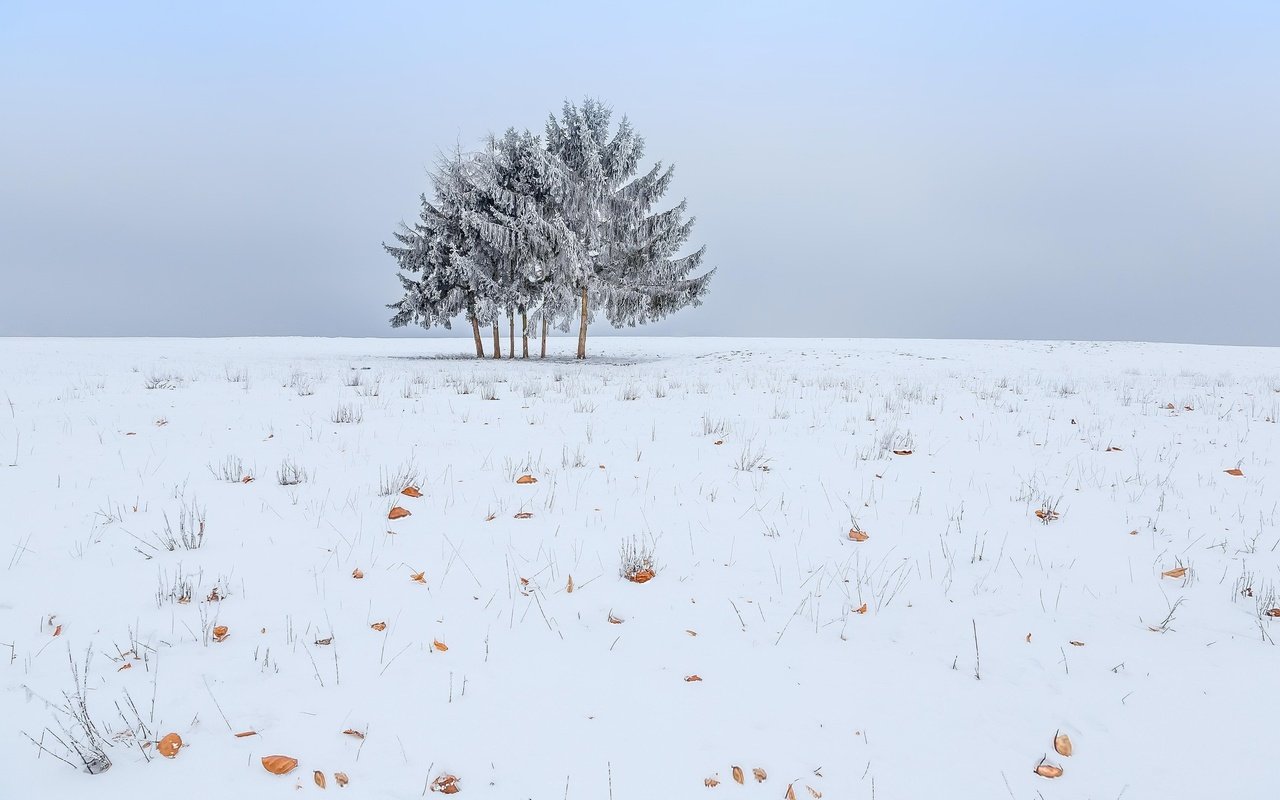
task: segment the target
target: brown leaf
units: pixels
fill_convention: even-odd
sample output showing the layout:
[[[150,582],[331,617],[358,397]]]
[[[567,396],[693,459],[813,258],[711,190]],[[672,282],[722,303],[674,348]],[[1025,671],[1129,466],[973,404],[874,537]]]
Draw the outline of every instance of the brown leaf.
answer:
[[[460,791],[457,785],[458,777],[448,774],[442,774],[435,779],[430,785],[432,791],[447,794],[452,794]]]
[[[380,621],[374,623],[370,626],[373,630],[381,632],[385,630],[387,626],[385,622]]]
[[[806,784],[806,788],[811,796],[816,800],[820,800],[822,796],[822,792]]]
[[[1050,764],[1042,760],[1034,769],[1035,774],[1051,779],[1061,777],[1063,773],[1063,768]]]
[[[1244,475],[1243,471],[1238,468],[1233,468],[1224,470],[1225,473],[1232,476],[1239,477]]]
[[[866,614],[868,610],[868,605],[864,602],[859,608],[855,609],[855,613],[860,614]]]
[[[411,580],[417,582],[425,584],[425,579],[424,572],[419,572],[411,574]]]
[[[709,788],[713,788],[719,785],[720,781],[713,777],[709,777],[704,779],[704,786]]]
[[[1073,750],[1072,742],[1066,733],[1058,732],[1054,738],[1054,747],[1056,752],[1060,755],[1066,757],[1072,756]]]
[[[617,617],[611,613],[609,613],[607,619],[609,623],[614,624],[621,624],[625,621],[621,618]]]
[[[1044,509],[1038,509],[1034,512],[1035,516],[1044,521],[1051,521],[1059,519],[1060,515],[1057,511]]]
[[[655,572],[650,569],[642,569],[629,576],[629,580],[636,583],[642,584],[647,582],[655,577]]]
[[[449,648],[446,644],[437,639],[433,641],[434,648],[442,652],[447,652]]]
[[[248,484],[254,481],[254,477],[246,475],[240,480],[244,484]]]
[[[166,758],[175,758],[183,745],[183,741],[177,732],[165,735],[157,744],[157,751]]]
[[[528,485],[537,483],[537,479],[533,476],[525,473],[516,479],[516,483],[520,485]]]
[[[55,628],[55,629],[52,635],[54,637],[60,636],[62,632],[63,626],[59,623]]]
[[[912,454],[914,450],[908,449],[896,449],[892,451],[895,455],[902,456],[908,456]]]
[[[1025,641],[1028,643],[1030,643],[1032,639],[1032,635],[1033,634],[1030,633],[1026,634]]]
[[[1069,645],[1080,647],[1085,646],[1084,642],[1073,640],[1069,641]]]
[[[127,662],[118,668],[118,672],[133,668],[131,662]]]
[[[721,440],[715,440],[713,443],[714,445],[719,446],[724,444],[724,440],[720,439]]]
[[[744,784],[744,776],[742,768],[740,766],[734,765],[731,770],[733,779],[739,784]]]
[[[243,738],[257,735],[257,732],[253,730],[249,730],[233,734],[237,738]]]
[[[223,642],[229,635],[229,627],[224,625],[214,626],[212,633],[213,639],[217,642]]]
[[[411,512],[404,508],[399,506],[393,506],[388,513],[388,520],[398,520],[410,516]]]
[[[423,496],[421,492],[416,486],[408,486],[401,491],[402,495],[413,498],[419,498]]]
[[[700,676],[696,674],[685,676],[684,680],[687,682],[700,682],[703,680]]]
[[[571,575],[570,575],[567,582],[566,587],[566,593],[571,593],[575,590],[575,585]]]
[[[532,518],[533,516],[532,512],[522,511],[515,514],[514,517],[516,519],[523,520]]]
[[[344,729],[343,734],[351,736],[358,739],[362,740],[366,738],[366,733],[350,728],[349,728],[345,730]]]
[[[696,637],[698,635],[696,631],[690,629],[686,629],[685,632],[688,635],[692,637]]]
[[[352,571],[352,577],[355,579],[363,579],[364,575],[363,571],[357,568]]]
[[[787,788],[786,792],[784,796],[784,800],[797,800],[794,790],[793,785],[789,784]]]
[[[332,644],[333,638],[332,636],[325,638],[316,640],[313,644],[320,645],[328,645]]]
[[[335,772],[334,775],[335,782],[340,787],[345,787],[349,782],[348,776],[343,772]]]
[[[1274,618],[1280,617],[1280,608],[1271,608],[1265,612],[1266,616]]]
[[[1187,572],[1187,567],[1176,567],[1162,573],[1162,576],[1170,578],[1181,578],[1185,576]]]
[[[297,767],[298,763],[297,759],[288,756],[280,755],[271,755],[260,758],[263,766],[267,771],[277,775],[283,775],[288,773]]]
[[[767,778],[767,774],[764,769],[758,767],[752,768],[752,773],[757,782],[763,783]]]
[[[324,773],[316,769],[313,773],[313,779],[315,783],[319,788],[324,789],[326,788],[326,779]]]
[[[848,538],[853,541],[858,542],[864,542],[869,539],[869,535],[860,529],[856,528],[851,528],[848,533]]]

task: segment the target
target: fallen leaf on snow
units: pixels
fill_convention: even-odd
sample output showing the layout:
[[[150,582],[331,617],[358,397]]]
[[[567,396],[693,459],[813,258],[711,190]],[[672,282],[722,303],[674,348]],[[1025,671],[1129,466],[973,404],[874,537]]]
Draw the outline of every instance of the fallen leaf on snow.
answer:
[[[422,495],[421,491],[415,486],[408,486],[401,491],[401,494],[413,498],[420,498]]]
[[[257,732],[253,730],[249,730],[233,734],[237,738],[243,738],[257,735]]]
[[[529,474],[525,474],[516,479],[516,483],[520,485],[527,485],[537,483],[537,479],[533,476]]]
[[[363,571],[357,568],[352,571],[352,577],[355,579],[363,579],[364,575]]]
[[[334,775],[335,782],[340,787],[345,787],[349,782],[348,776],[343,772],[335,772]]]
[[[704,786],[709,788],[713,788],[719,785],[720,781],[713,777],[709,777],[704,780]]]
[[[280,755],[271,755],[260,758],[263,766],[267,771],[277,775],[283,775],[288,773],[297,767],[298,763],[297,759],[288,756]]]
[[[1274,618],[1280,617],[1280,608],[1271,608],[1265,612],[1266,616]]]
[[[212,633],[214,641],[221,642],[225,640],[229,635],[229,627],[224,625],[214,626]]]
[[[1063,772],[1062,768],[1048,763],[1043,760],[1034,768],[1034,773],[1046,778],[1057,778],[1062,776]]]
[[[1238,468],[1233,468],[1224,470],[1225,473],[1232,476],[1239,477],[1244,475],[1243,471]]]
[[[700,676],[696,674],[691,674],[693,675],[688,675],[683,679],[687,682],[700,682],[703,680]]]
[[[1161,576],[1171,578],[1181,578],[1185,576],[1187,572],[1187,567],[1178,567],[1163,572]]]
[[[575,589],[575,585],[571,575],[570,575],[567,582],[566,587],[566,593],[572,593]]]
[[[513,518],[521,520],[533,518],[532,512],[524,511],[515,514]]]
[[[869,536],[866,532],[856,528],[851,528],[848,533],[848,538],[853,541],[858,542],[864,542],[868,540]]]
[[[177,733],[169,733],[162,738],[157,744],[157,751],[166,758],[174,758],[184,744],[181,738]]]
[[[425,583],[425,579],[424,572],[419,572],[411,574],[411,580],[417,582],[421,583]]]
[[[650,569],[642,569],[627,577],[633,582],[643,584],[655,577],[655,572]]]
[[[1085,646],[1084,642],[1073,640],[1069,641],[1069,645],[1080,647]]]
[[[860,614],[866,614],[868,610],[868,607],[866,603],[863,603],[859,608],[855,609],[855,613]]]
[[[350,728],[344,730],[343,734],[351,736],[358,739],[362,740],[366,738],[366,734],[360,731]]]
[[[767,778],[767,774],[764,769],[758,767],[752,768],[752,773],[757,782],[763,783]]]
[[[457,785],[458,780],[455,776],[448,774],[444,774],[439,776],[431,783],[430,787],[433,792],[440,792],[446,794],[458,793],[460,791]]]
[[[317,645],[328,645],[332,644],[333,638],[332,636],[323,639],[319,639],[314,642]]]
[[[744,776],[742,768],[739,766],[734,765],[731,770],[733,778],[738,784],[744,784]]]
[[[895,455],[904,456],[908,456],[913,454],[913,450],[909,449],[897,449],[892,451]]]
[[[818,790],[806,784],[806,788],[811,796],[816,800],[820,800],[822,793]]]
[[[373,623],[370,627],[374,630],[380,632],[386,629],[386,623],[382,621]]]
[[[1056,752],[1060,755],[1066,757],[1071,757],[1073,750],[1072,743],[1069,737],[1066,733],[1058,732],[1054,738],[1054,747]]]
[[[318,770],[313,772],[313,779],[315,783],[319,788],[324,789],[326,788],[326,781],[324,773]]]
[[[444,643],[437,639],[433,641],[434,648],[440,651],[445,652],[449,650],[448,646]]]
[[[796,796],[794,791],[793,784],[789,784],[787,788],[786,792],[784,796],[784,800],[797,800]]]
[[[393,506],[388,513],[388,520],[397,520],[411,515],[411,512],[404,508],[399,506]]]
[[[612,624],[621,624],[625,621],[621,618],[617,617],[610,612],[607,617],[608,622]]]

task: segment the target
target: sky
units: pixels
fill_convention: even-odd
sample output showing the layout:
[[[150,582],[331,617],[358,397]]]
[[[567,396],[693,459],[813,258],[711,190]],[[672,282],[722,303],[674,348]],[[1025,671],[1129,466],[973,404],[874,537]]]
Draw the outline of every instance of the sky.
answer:
[[[78,3],[0,1],[0,336],[424,335],[420,328],[391,330],[385,305],[400,295],[393,261],[380,248],[401,221],[413,219],[437,155],[513,126],[539,129],[564,100],[598,96],[629,117],[648,143],[646,159],[677,164],[671,199],[686,198],[716,275],[705,305],[624,334],[1133,340],[1280,345],[1280,2],[932,2],[356,3]]]

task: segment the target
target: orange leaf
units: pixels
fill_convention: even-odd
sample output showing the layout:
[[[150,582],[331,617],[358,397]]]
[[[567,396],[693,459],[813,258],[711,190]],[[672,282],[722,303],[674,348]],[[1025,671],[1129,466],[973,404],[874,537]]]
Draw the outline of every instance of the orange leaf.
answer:
[[[1224,470],[1225,473],[1232,476],[1239,477],[1244,475],[1243,471],[1238,468],[1233,468]]]
[[[629,580],[636,583],[642,584],[647,582],[655,577],[654,571],[650,569],[642,569],[629,576]]]
[[[382,621],[372,623],[371,627],[373,630],[381,632],[387,628],[386,623]]]
[[[742,769],[740,766],[734,765],[731,769],[733,779],[739,784],[744,784],[744,774]]]
[[[851,528],[848,533],[848,538],[853,541],[858,542],[863,542],[869,540],[869,535],[860,529],[856,528]]]
[[[52,635],[54,637],[60,636],[63,626],[60,624],[58,624],[55,629]]]
[[[415,486],[409,486],[401,491],[401,494],[413,498],[420,498],[422,495],[421,491]]]
[[[1187,572],[1187,567],[1176,567],[1162,573],[1162,576],[1170,578],[1181,578],[1185,576]]]
[[[223,642],[229,635],[229,627],[224,625],[214,626],[212,633],[214,640],[217,642]]]
[[[793,785],[789,784],[786,792],[784,796],[784,800],[797,800],[794,790]]]
[[[123,671],[127,669],[132,669],[132,663],[128,662],[119,667],[117,671]]]
[[[165,758],[174,758],[184,744],[181,738],[177,733],[169,733],[160,740],[157,745],[157,749]]]
[[[1280,617],[1280,608],[1271,608],[1265,612],[1266,616],[1274,618]]]
[[[424,572],[419,572],[411,574],[411,580],[417,582],[425,584],[425,577]]]
[[[866,614],[868,610],[868,607],[866,603],[863,603],[859,608],[855,609],[855,613],[862,614]]]
[[[399,506],[393,506],[388,513],[388,520],[397,520],[411,515],[411,512],[404,508]]]
[[[352,577],[355,579],[363,579],[364,575],[363,571],[357,568],[352,571]]]
[[[700,682],[703,680],[700,676],[696,674],[685,676],[684,680],[687,682]]]
[[[1033,771],[1038,775],[1051,779],[1061,777],[1063,773],[1063,768],[1048,763],[1042,760]]]
[[[288,756],[280,755],[265,756],[260,759],[263,766],[267,771],[277,775],[283,775],[288,773],[297,767],[298,763],[297,759]]]
[[[533,476],[528,474],[524,474],[516,479],[516,483],[522,485],[527,485],[537,483],[537,479]]]
[[[431,783],[430,787],[433,792],[440,792],[446,794],[452,794],[460,791],[457,785],[458,777],[448,774],[444,774],[439,776]]]
[[[326,788],[326,781],[324,773],[318,770],[313,772],[313,779],[315,783],[319,788],[324,789]]]
[[[1066,757],[1070,757],[1073,752],[1073,748],[1072,743],[1069,737],[1066,733],[1058,732],[1054,738],[1054,747],[1056,752],[1060,755]]]
[[[433,641],[434,648],[442,652],[447,652],[449,648],[446,644],[437,639]]]
[[[257,732],[253,730],[249,730],[233,734],[237,738],[243,738],[257,735]]]

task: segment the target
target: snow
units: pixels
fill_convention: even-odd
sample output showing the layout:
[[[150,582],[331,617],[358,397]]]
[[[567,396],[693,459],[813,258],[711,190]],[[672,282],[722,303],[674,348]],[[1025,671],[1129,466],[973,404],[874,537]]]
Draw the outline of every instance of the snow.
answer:
[[[1271,689],[1280,660],[1270,616],[1280,571],[1275,484],[1280,350],[1112,343],[592,338],[588,363],[567,360],[573,341],[553,340],[554,361],[474,361],[468,339],[0,340],[0,720],[0,797],[294,797],[314,793],[313,770],[350,797],[419,798],[437,776],[455,775],[464,798],[742,798],[823,797],[1125,798],[1260,796],[1273,780]],[[113,766],[97,776],[61,764],[65,698],[90,651],[86,698]],[[207,522],[200,548],[164,550],[159,534],[194,503]],[[640,585],[619,577],[619,548],[632,541],[655,552],[657,577]],[[380,482],[406,464],[416,465],[422,497],[380,496]],[[174,731],[185,744],[171,760],[131,740],[130,727],[153,742]],[[269,775],[259,759],[279,753],[301,762],[288,776]],[[299,486],[280,486],[276,473],[286,459],[310,474]],[[227,482],[214,475],[231,458],[256,480]],[[166,596],[180,575],[194,582],[189,604]],[[1032,773],[1042,758],[1065,769],[1057,780]],[[1069,759],[1052,749],[1059,730],[1075,744]],[[1060,518],[1044,523],[1033,512],[1056,505]],[[348,404],[361,421],[331,421]],[[412,515],[390,522],[393,503]],[[854,520],[869,538],[850,541]]]

